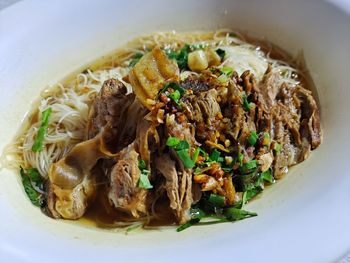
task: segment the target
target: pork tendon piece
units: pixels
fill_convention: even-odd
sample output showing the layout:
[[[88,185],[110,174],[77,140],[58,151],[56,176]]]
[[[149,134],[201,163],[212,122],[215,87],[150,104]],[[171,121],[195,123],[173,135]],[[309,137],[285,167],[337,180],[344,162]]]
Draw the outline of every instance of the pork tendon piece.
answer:
[[[179,69],[175,61],[169,59],[163,51],[159,47],[155,47],[152,51],[144,55],[131,71],[129,75],[129,79],[131,84],[132,84],[133,90],[139,100],[146,108],[151,109],[155,102],[158,93],[163,87],[166,82],[175,81],[179,81]]]

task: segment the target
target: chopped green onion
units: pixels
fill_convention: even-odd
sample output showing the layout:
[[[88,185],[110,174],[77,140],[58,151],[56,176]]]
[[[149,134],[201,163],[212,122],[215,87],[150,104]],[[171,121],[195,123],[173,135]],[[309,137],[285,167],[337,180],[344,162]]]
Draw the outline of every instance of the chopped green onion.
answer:
[[[48,108],[42,112],[42,119],[41,124],[39,130],[38,128],[37,136],[32,147],[32,151],[35,152],[39,152],[41,151],[43,147],[43,143],[46,131],[48,127],[49,123],[49,118],[51,114],[52,110],[52,108]]]
[[[173,147],[179,144],[181,140],[176,137],[168,137],[167,142],[166,140],[166,145],[170,147]]]
[[[190,44],[190,49],[194,51],[194,50],[203,49],[205,48],[205,45],[203,44],[192,44],[191,46]]]
[[[23,186],[26,193],[32,204],[36,206],[41,207],[44,205],[44,200],[42,194],[36,191],[33,186],[30,177],[27,171],[27,174],[21,166],[20,168],[20,173],[22,181]],[[42,187],[43,183],[43,179],[41,177],[41,182],[39,182],[39,178],[36,177],[38,175],[35,175],[35,184],[39,187],[39,183]],[[33,170],[34,172],[34,169],[30,169],[31,171],[31,176],[33,176],[34,175]]]
[[[274,144],[274,150],[277,152],[275,153],[279,153],[281,150],[281,144],[277,143]]]
[[[139,60],[143,57],[143,54],[141,53],[136,53],[132,58],[129,64],[129,67],[134,67]]]
[[[257,135],[256,131],[252,131],[250,135],[247,139],[247,140],[249,144],[249,145],[254,146],[256,143],[258,139],[258,135]]]
[[[196,167],[194,172],[197,174],[202,172],[200,171],[202,171],[200,167]]]
[[[170,60],[171,59],[176,60],[177,56],[177,52],[175,50],[168,48],[169,49],[164,49],[164,51]]]
[[[185,140],[180,141],[177,145],[176,144],[173,148],[178,151],[179,150],[188,150],[190,147],[189,143]]]
[[[152,189],[153,187],[150,182],[148,176],[150,172],[148,170],[144,169],[141,172],[140,177],[138,183],[138,187],[144,189]]]
[[[208,201],[211,204],[216,207],[224,207],[225,205],[225,197],[220,195],[212,194],[210,194]]]
[[[220,57],[221,59],[221,61],[223,61],[226,53],[225,50],[221,49],[217,49],[216,52]]]
[[[232,75],[233,71],[233,69],[231,67],[225,66],[221,68],[221,72],[227,76],[228,76]]]
[[[145,161],[141,159],[140,161],[139,159],[138,166],[138,167],[141,171],[147,168],[146,162]]]
[[[174,101],[174,102],[178,104],[181,97],[181,95],[179,91],[177,90],[175,90],[175,91],[171,93],[168,95],[166,96],[168,97]]]
[[[200,151],[201,150],[200,147],[197,147],[193,154],[192,159],[193,162],[196,163],[198,159]]]
[[[251,217],[257,216],[257,213],[253,212],[249,212],[244,210],[233,207],[229,207],[231,208],[226,209],[225,214],[226,219],[229,221],[235,221],[240,220]]]
[[[229,80],[229,79],[226,74],[221,74],[217,79],[219,82],[224,83],[228,82]]]
[[[211,153],[209,157],[210,160],[216,162],[218,162],[221,154],[217,149],[214,149]]]
[[[192,219],[188,222],[178,227],[176,230],[178,232],[182,231],[190,227],[199,222],[200,222],[200,218],[194,218]]]
[[[179,83],[173,82],[169,82],[165,84],[163,88],[159,93],[159,94],[164,93],[170,88],[171,88],[175,91],[177,90],[180,94],[182,97],[185,93],[187,91],[178,84]]]
[[[238,160],[240,164],[241,167],[243,164],[244,155],[242,153],[238,153]]]
[[[272,175],[271,169],[269,169],[266,171],[261,173],[261,178],[266,181],[270,183],[274,183],[274,179]]]
[[[196,165],[195,164],[191,159],[190,157],[187,149],[182,149],[184,150],[178,150],[177,152],[178,156],[181,160],[183,164],[185,167],[186,168],[192,168]]]
[[[252,107],[252,103],[249,103],[246,96],[244,95],[242,96],[243,102],[243,107],[245,111],[250,111],[250,110]]]
[[[177,63],[180,69],[184,69],[188,68],[188,55],[190,51],[190,46],[187,44],[185,44],[185,45],[180,51],[176,59],[177,61]]]
[[[270,143],[270,134],[268,132],[264,132],[263,134],[262,145],[264,146],[268,146]]]
[[[252,171],[252,170],[257,168],[257,164],[258,165],[256,160],[252,160],[242,165],[239,169],[241,173],[246,174],[247,174]]]

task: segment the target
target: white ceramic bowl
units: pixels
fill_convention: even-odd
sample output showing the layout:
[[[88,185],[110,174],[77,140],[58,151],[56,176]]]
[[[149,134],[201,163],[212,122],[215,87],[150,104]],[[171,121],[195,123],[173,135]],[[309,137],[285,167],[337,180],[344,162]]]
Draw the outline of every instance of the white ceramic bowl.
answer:
[[[30,205],[21,186],[18,175],[3,169],[0,175],[0,262],[116,262],[120,261],[135,262],[180,262],[184,261],[213,262],[217,261],[262,262],[330,262],[339,259],[350,250],[350,176],[349,167],[350,101],[350,16],[334,5],[318,1],[232,1],[226,0],[208,1],[183,0],[173,1],[82,1],[52,1],[23,1],[0,13],[0,139],[1,149],[11,140],[30,104],[47,85],[55,83],[81,66],[103,55],[136,36],[162,30],[205,30],[225,27],[243,29],[260,36],[264,36],[294,54],[303,48],[307,63],[317,86],[321,104],[324,141],[308,160],[294,168],[287,177],[266,191],[263,196],[249,205],[249,210],[257,211],[260,216],[239,222],[191,228],[179,234],[172,228],[127,235],[113,231],[106,231],[66,222],[52,220]]]

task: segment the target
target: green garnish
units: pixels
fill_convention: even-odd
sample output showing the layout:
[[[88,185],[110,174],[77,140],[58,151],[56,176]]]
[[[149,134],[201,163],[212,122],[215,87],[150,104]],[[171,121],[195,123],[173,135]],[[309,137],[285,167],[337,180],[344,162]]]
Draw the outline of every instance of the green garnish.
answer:
[[[275,149],[276,153],[279,153],[280,152],[282,147],[281,148],[281,144],[277,143],[274,144],[274,151]]]
[[[224,83],[228,82],[229,80],[228,76],[225,74],[221,74],[217,79],[219,82]]]
[[[194,218],[192,219],[186,223],[180,226],[175,230],[178,232],[180,232],[200,222],[201,219],[199,218]]]
[[[249,182],[243,186],[245,191],[243,194],[242,198],[241,207],[251,199],[263,191],[264,187],[264,182],[274,183],[275,181],[272,175],[272,170],[270,169],[266,171],[259,174],[254,178],[251,178],[256,181],[254,182]]]
[[[242,174],[247,174],[251,172],[253,172],[251,171],[257,168],[258,164],[256,160],[252,160],[242,165],[239,169]]]
[[[218,162],[221,154],[221,152],[220,152],[216,149],[214,149],[211,153],[209,157],[210,160],[216,162]]]
[[[43,143],[46,131],[48,127],[49,123],[49,118],[52,112],[52,108],[48,108],[42,112],[42,119],[41,124],[38,130],[37,135],[37,136],[32,147],[32,151],[35,152],[39,152],[41,151],[43,147]]]
[[[220,195],[212,194],[210,194],[208,201],[208,202],[216,207],[224,207],[225,205],[225,197]]]
[[[170,147],[173,147],[179,144],[181,140],[176,137],[168,137],[167,142],[166,140],[166,145]]]
[[[178,138],[174,137],[168,137],[166,144],[168,146],[172,148],[176,151],[178,156],[181,160],[185,168],[192,168],[195,166],[195,162],[190,158],[189,151],[190,146],[188,142],[185,140],[179,140]]]
[[[244,219],[251,217],[257,216],[257,213],[253,212],[249,212],[244,210],[233,207],[229,207],[225,212],[225,216],[228,221],[236,221]]]
[[[200,151],[201,151],[201,148],[199,147],[197,147],[193,154],[192,159],[193,162],[196,163],[198,159]]]
[[[179,68],[182,70],[183,69],[187,69],[188,67],[188,63],[187,65],[188,59],[188,55],[191,50],[191,46],[190,46],[187,44],[185,44],[183,48],[181,48],[178,52],[174,50],[170,49],[165,50],[165,52],[167,55],[169,59],[177,60],[176,61],[177,63]]]
[[[189,150],[190,146],[188,142],[185,140],[180,141],[177,145],[176,145],[173,147],[176,151],[181,150]]]
[[[32,204],[36,206],[41,207],[44,205],[44,198],[42,194],[36,191],[32,184],[35,184],[39,189],[43,191],[43,187],[44,183],[43,179],[40,175],[38,171],[35,169],[30,169],[26,172],[21,166],[20,169],[20,173],[22,181],[23,186],[26,193]]]
[[[250,134],[250,135],[247,139],[247,140],[249,144],[249,145],[254,146],[256,143],[258,139],[258,135],[257,135],[256,131],[252,131]]]
[[[220,69],[222,73],[226,75],[227,76],[231,76],[233,72],[233,69],[231,67],[225,66]]]
[[[193,44],[189,46],[191,47],[190,48],[192,51],[200,49],[204,49],[205,47],[205,45],[203,44]]]
[[[242,153],[238,153],[238,160],[241,167],[243,164],[244,155]]]
[[[244,95],[242,96],[243,102],[243,107],[245,111],[250,111],[250,110],[252,107],[253,106],[252,103],[249,103],[246,96]]]
[[[138,186],[139,188],[148,189],[152,189],[153,187],[150,182],[148,176],[150,172],[147,170],[145,169],[141,171],[140,177],[138,182]]]
[[[138,168],[141,170],[147,169],[147,166],[145,161],[141,159],[142,160],[139,160],[138,164]]]
[[[177,232],[182,231],[194,225],[204,225],[215,224],[219,223],[236,221],[255,216],[258,214],[246,211],[232,206],[230,207],[224,207],[221,197],[219,202],[217,199],[216,201],[217,195],[212,194],[207,198],[202,198],[200,202],[190,209],[191,220],[177,228]],[[213,196],[215,196],[215,202],[218,201],[217,205],[213,204]],[[206,221],[202,222],[201,219],[213,219],[215,220]]]
[[[223,61],[226,53],[225,50],[221,49],[217,49],[216,52],[220,57],[221,59],[221,61]]]
[[[177,90],[175,90],[175,91],[171,93],[168,95],[166,96],[173,100],[176,104],[179,104],[179,99],[180,101],[181,96],[180,92]]]
[[[272,173],[271,168],[266,171],[261,173],[261,177],[263,181],[264,180],[270,183],[274,183],[275,180],[274,179],[272,175]]]
[[[190,157],[189,152],[188,154],[188,149],[184,149],[182,150],[178,150],[177,152],[178,156],[181,160],[183,164],[185,167],[186,168],[192,168],[196,165],[195,164]]]
[[[143,57],[143,54],[141,53],[136,53],[132,58],[129,64],[129,67],[134,67],[139,60]]]
[[[148,177],[151,171],[147,170],[147,166],[145,161],[141,159],[138,163],[138,167],[140,170],[141,171],[140,176],[138,183],[138,187],[140,188],[147,189],[152,189],[153,187],[150,182]]]

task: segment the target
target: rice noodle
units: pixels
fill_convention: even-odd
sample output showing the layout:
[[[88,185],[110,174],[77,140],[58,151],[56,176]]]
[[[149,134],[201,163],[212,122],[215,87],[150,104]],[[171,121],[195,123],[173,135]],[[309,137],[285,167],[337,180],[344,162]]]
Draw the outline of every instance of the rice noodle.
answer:
[[[213,32],[197,32],[191,33],[161,32],[148,36],[135,39],[126,46],[107,58],[97,69],[88,69],[76,75],[70,82],[62,84],[60,83],[43,91],[38,104],[34,104],[30,116],[37,116],[37,118],[28,118],[23,124],[20,133],[11,144],[7,146],[1,158],[1,166],[18,169],[19,165],[25,168],[35,167],[43,177],[47,178],[50,165],[61,158],[76,144],[84,140],[85,129],[88,117],[88,110],[93,98],[100,89],[104,81],[111,78],[115,78],[124,83],[130,93],[132,90],[131,85],[122,79],[129,74],[129,62],[135,53],[144,53],[152,48],[157,44],[164,48],[179,48],[186,43],[195,44],[225,49],[236,47],[249,53],[251,57],[266,64],[271,64],[273,71],[278,72],[280,83],[286,82],[290,85],[297,85],[300,72],[285,62],[270,58],[269,53],[265,54],[258,46],[247,43],[243,34],[224,29]],[[31,149],[41,122],[41,112],[50,107],[52,108],[52,113],[49,119],[49,126],[45,137],[43,150],[39,152],[33,152]],[[186,71],[181,73],[181,79],[196,73]],[[229,64],[232,59],[228,55],[222,65]]]

